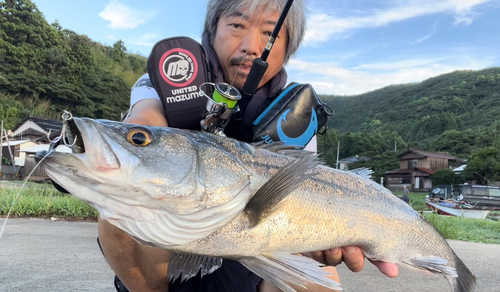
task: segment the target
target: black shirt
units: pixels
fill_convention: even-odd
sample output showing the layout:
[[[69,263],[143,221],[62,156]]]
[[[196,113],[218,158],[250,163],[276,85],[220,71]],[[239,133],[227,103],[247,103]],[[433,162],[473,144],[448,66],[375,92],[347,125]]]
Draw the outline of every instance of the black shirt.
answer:
[[[173,283],[169,284],[169,292],[256,292],[261,279],[261,278],[254,274],[238,262],[230,260],[223,260],[223,263],[221,267],[211,274],[200,277],[200,274],[181,283],[180,277]]]

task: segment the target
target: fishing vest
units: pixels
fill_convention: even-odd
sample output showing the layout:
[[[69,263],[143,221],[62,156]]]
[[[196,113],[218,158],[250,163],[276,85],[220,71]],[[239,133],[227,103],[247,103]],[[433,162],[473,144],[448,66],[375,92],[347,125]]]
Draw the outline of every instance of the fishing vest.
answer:
[[[219,83],[224,81],[224,76],[217,57],[209,41],[208,35],[204,35],[201,44],[187,37],[178,37],[162,40],[155,45],[148,60],[148,71],[150,80],[163,105],[167,122],[170,127],[186,129],[200,130],[200,122],[206,115],[207,98],[200,94],[200,90],[205,82]],[[283,69],[262,87],[255,92],[243,113],[233,117],[224,131],[227,136],[250,143],[260,141],[268,143],[281,141],[289,145],[305,146],[317,133],[321,133],[321,129],[326,123],[330,110],[319,98],[309,84],[291,84],[284,91],[287,80],[287,72]],[[210,88],[205,85],[204,90]]]
[[[205,117],[206,111],[207,98],[199,94],[202,84],[206,82],[224,82],[224,77],[217,56],[209,42],[208,36],[203,36],[202,45],[188,37],[178,37],[166,39],[159,42],[154,46],[148,60],[148,71],[151,82],[162,102],[167,122],[170,127],[186,129],[200,130],[200,121]],[[252,142],[252,136],[249,132],[254,119],[260,112],[264,102],[277,96],[283,89],[286,83],[287,75],[283,68],[273,79],[255,93],[244,114],[238,121],[231,121],[225,132],[227,136],[247,142]],[[209,87],[203,87],[204,91]]]

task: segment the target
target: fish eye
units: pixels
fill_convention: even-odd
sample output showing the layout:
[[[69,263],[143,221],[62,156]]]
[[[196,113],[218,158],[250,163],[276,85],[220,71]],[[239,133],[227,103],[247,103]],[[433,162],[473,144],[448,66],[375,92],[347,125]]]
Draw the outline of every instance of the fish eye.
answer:
[[[151,143],[153,136],[151,132],[148,129],[139,127],[135,127],[130,129],[129,128],[127,135],[127,141],[133,145],[136,146],[143,147],[148,145]]]

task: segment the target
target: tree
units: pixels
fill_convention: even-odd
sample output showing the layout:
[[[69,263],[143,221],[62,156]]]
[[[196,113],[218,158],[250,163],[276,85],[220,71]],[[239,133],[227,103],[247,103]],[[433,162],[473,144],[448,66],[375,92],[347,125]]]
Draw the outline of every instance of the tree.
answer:
[[[434,141],[429,144],[429,148],[435,151],[445,152],[452,153],[456,155],[464,157],[464,158],[469,156],[472,150],[472,147],[474,143],[474,133],[466,131],[458,131],[454,129],[446,131],[437,137]]]
[[[432,176],[431,175],[432,184],[433,186],[442,185],[451,185],[455,184],[455,175],[453,171],[449,169],[439,169],[441,170],[436,170]]]
[[[473,152],[471,156],[463,173],[463,177],[466,179],[472,179],[477,181],[482,184],[487,184],[488,181],[500,181],[500,148],[496,147],[489,147],[487,148],[479,149]]]
[[[379,155],[376,155],[370,158],[369,160],[352,163],[349,166],[350,169],[352,169],[364,167],[369,168],[373,170],[372,179],[377,182],[380,182],[381,177],[385,177],[385,172],[399,168],[400,163],[397,157],[399,153],[392,150],[389,151],[386,151]]]
[[[48,24],[43,15],[33,3],[29,0],[6,0],[0,3],[0,38],[0,55],[5,55],[5,61],[9,70],[15,70],[18,72],[22,72],[26,70],[32,70],[39,71],[43,69],[45,58],[44,49],[61,46],[61,40],[56,29]]]
[[[320,153],[322,160],[328,165],[335,168],[336,167],[337,159],[338,134],[338,131],[334,129],[330,129],[323,135],[317,135],[318,147],[318,153]]]
[[[120,40],[117,40],[113,45],[113,47],[111,51],[111,56],[115,61],[119,63],[123,61],[126,51],[126,47],[124,46],[124,42]]]

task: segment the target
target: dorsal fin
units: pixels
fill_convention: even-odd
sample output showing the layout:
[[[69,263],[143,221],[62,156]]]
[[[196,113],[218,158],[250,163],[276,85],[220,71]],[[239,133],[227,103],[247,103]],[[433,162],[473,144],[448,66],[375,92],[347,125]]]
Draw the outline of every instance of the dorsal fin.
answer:
[[[306,174],[307,171],[322,163],[315,154],[308,151],[309,155],[303,155],[300,157],[291,161],[270,178],[256,193],[247,204],[244,210],[248,215],[250,220],[250,227],[256,226],[262,217],[266,217],[271,210],[303,182],[315,174],[314,173]]]
[[[282,142],[264,143],[266,142],[255,142],[257,143],[252,143],[253,146],[262,149],[275,153],[296,158],[299,158],[304,156],[308,156],[313,154],[313,152],[305,150],[303,146],[300,146],[286,145]]]
[[[192,254],[186,254],[174,253],[168,267],[168,278],[172,283],[176,281],[176,279],[182,275],[181,282],[186,280],[197,275],[200,270],[202,278],[205,274],[210,274],[222,266],[223,258],[212,258],[210,257]]]

